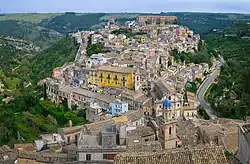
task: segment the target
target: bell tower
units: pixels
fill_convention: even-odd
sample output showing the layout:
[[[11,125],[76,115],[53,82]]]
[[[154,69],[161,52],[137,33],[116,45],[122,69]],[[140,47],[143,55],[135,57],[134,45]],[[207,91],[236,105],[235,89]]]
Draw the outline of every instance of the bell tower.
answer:
[[[135,83],[134,90],[137,91],[140,89],[141,85],[141,81],[139,68],[138,67],[135,73]]]
[[[159,141],[164,149],[169,149],[176,148],[176,141],[177,137],[176,134],[176,130],[177,120],[176,120],[174,115],[172,109],[170,108],[171,104],[167,104],[170,102],[166,101],[165,101],[163,105],[164,107],[163,117],[159,117],[159,137]]]

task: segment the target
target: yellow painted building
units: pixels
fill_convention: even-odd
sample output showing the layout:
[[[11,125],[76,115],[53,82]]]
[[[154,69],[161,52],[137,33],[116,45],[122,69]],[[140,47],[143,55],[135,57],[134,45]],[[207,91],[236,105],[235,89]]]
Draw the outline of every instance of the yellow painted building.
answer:
[[[147,37],[148,36],[144,35],[142,36],[141,37],[141,43],[144,43],[147,38]]]
[[[88,84],[93,85],[97,85],[98,80],[97,75],[97,71],[94,69],[92,69],[89,71]]]
[[[101,87],[112,87],[121,88],[125,88],[133,90],[134,89],[135,81],[135,74],[136,70],[135,68],[131,68],[125,67],[126,68],[120,67],[104,66],[100,66],[97,70],[98,86]]]
[[[121,39],[120,41],[120,45],[124,45],[125,43],[125,39]]]

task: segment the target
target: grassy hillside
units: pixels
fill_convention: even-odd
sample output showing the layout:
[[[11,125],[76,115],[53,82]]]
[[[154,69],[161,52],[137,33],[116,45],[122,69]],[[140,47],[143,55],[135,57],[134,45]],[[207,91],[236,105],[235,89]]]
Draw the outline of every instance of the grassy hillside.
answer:
[[[69,33],[76,32],[79,30],[87,30],[91,29],[91,27],[100,23],[100,18],[106,14],[99,13],[93,14],[87,14],[79,15],[75,13],[65,13],[65,14],[55,17],[51,19],[43,20],[39,25],[43,27],[57,31],[60,33],[65,34]]]
[[[0,21],[0,35],[2,35],[9,36],[26,40],[30,41],[34,43],[42,48],[46,48],[61,37],[61,34],[53,30],[38,26],[34,23],[21,21],[13,20],[3,20],[5,21]]]
[[[37,23],[45,19],[47,19],[55,17],[61,15],[60,13],[19,13],[15,14],[1,14],[0,16],[0,20],[11,20],[22,21],[26,21],[34,23]]]
[[[68,121],[71,119],[74,125],[81,125],[85,123],[85,115],[83,110],[77,111],[69,111],[67,104],[64,103],[58,107],[56,107],[48,101],[41,100],[43,93],[42,88],[36,85],[39,80],[45,77],[51,76],[52,69],[58,66],[62,66],[66,62],[73,61],[78,49],[78,45],[75,40],[75,39],[67,35],[59,40],[59,41],[51,45],[51,47],[39,53],[29,54],[25,51],[19,50],[13,45],[5,42],[4,41],[0,42],[0,57],[5,60],[0,60],[0,83],[4,83],[4,86],[0,92],[0,131],[1,129],[0,138],[0,145],[7,144],[11,145],[15,143],[31,142],[38,137],[41,133],[56,132],[58,128],[66,126]],[[13,95],[14,99],[6,103],[2,101],[11,98]],[[30,81],[33,85],[28,85]]]

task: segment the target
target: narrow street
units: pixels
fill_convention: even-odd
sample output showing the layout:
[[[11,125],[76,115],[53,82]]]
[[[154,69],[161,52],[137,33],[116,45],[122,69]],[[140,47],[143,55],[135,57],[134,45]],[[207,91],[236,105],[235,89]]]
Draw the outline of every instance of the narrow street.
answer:
[[[204,109],[208,115],[209,115],[210,119],[213,119],[217,118],[216,113],[215,115],[214,111],[208,103],[206,102],[204,97],[206,92],[210,86],[215,80],[217,76],[218,76],[220,72],[220,67],[222,62],[223,63],[224,61],[222,60],[221,63],[220,63],[216,66],[215,70],[209,75],[208,76],[201,85],[197,93],[197,97],[200,103],[200,104]]]

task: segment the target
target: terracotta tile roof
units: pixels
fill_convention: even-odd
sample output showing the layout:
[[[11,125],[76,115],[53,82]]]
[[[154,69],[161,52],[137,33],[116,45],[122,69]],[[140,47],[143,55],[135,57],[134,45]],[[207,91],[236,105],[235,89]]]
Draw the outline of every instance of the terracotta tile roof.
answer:
[[[99,135],[99,133],[104,126],[109,124],[113,124],[115,123],[114,120],[110,119],[109,119],[107,120],[106,120],[94,123],[83,125],[87,128],[87,132],[85,133],[89,134],[94,135]]]
[[[136,143],[131,143],[127,145],[127,151],[132,152],[150,152],[161,151],[162,149],[161,143],[158,141],[152,141],[142,142],[143,141]]]
[[[129,131],[128,132],[128,136],[136,136],[145,137],[155,135],[155,130],[154,132],[153,128],[149,127],[136,127],[136,129]]]
[[[133,111],[126,113],[126,115],[129,121],[133,122],[138,120],[142,118],[143,116],[143,112],[140,110],[136,110],[134,111]]]
[[[204,148],[184,149],[175,149],[156,152],[128,152],[117,154],[115,157],[115,164],[136,164],[140,163],[147,164],[151,164],[155,163],[160,164],[226,164],[228,163],[224,154],[223,148],[219,147],[202,147]]]
[[[136,71],[136,69],[135,68],[125,67],[119,67],[105,66],[101,66],[97,69],[101,71],[115,72],[124,73],[132,73]]]
[[[59,128],[58,131],[62,132],[64,135],[73,133],[80,132],[82,130],[83,126],[73,126],[75,127],[71,127]]]
[[[5,145],[4,145],[0,147],[0,153],[3,153],[12,152],[12,150],[9,146]]]
[[[120,123],[124,123],[128,122],[128,118],[127,117],[123,115],[123,116],[116,117],[112,118],[114,120],[116,124]]]

